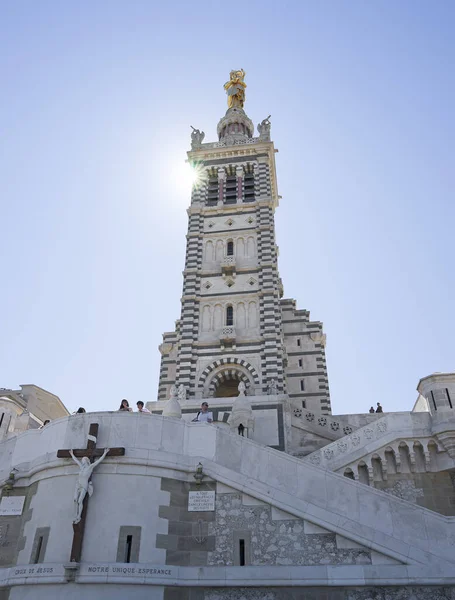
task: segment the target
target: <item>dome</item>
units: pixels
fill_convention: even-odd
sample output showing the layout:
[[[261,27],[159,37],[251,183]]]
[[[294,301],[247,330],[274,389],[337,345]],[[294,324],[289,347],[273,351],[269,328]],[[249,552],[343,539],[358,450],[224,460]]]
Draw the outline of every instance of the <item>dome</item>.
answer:
[[[219,122],[217,128],[218,137],[220,141],[225,141],[227,144],[239,141],[245,141],[253,137],[254,133],[254,126],[252,121],[248,117],[243,109],[238,107],[228,109],[224,117]]]

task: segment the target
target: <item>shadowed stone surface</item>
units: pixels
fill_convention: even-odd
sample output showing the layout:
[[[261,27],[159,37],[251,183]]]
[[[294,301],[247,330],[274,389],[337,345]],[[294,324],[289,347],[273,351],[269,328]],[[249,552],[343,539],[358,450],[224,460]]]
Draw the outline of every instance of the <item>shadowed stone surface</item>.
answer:
[[[157,548],[166,549],[166,564],[184,566],[202,566],[207,565],[207,552],[215,550],[215,538],[213,534],[209,534],[208,524],[215,519],[215,511],[201,512],[188,512],[188,505],[189,491],[215,491],[216,483],[202,483],[199,487],[195,484],[171,479],[163,478],[161,484],[161,489],[170,493],[170,506],[159,506],[159,516],[168,520],[168,534],[157,534],[156,543]]]
[[[238,588],[234,589],[212,588],[205,589],[197,588],[165,588],[164,600],[453,600],[455,596],[455,588],[441,587],[424,587],[410,586],[408,587],[370,587],[362,589],[354,588],[299,588]]]
[[[18,554],[25,546],[24,528],[26,523],[32,518],[32,510],[30,506],[32,499],[38,488],[38,484],[35,483],[28,487],[18,487],[12,490],[10,496],[25,496],[25,501],[22,515],[14,516],[2,516],[0,519],[0,567],[6,567],[16,564]]]
[[[250,553],[252,565],[284,565],[371,564],[371,553],[366,549],[338,548],[335,533],[304,534],[304,521],[299,519],[281,520],[272,520],[272,513],[270,505],[244,506],[240,494],[217,494],[216,505],[216,521],[209,525],[209,532],[216,536],[216,549],[208,554],[208,565],[235,565],[235,554],[234,539],[239,538],[242,531],[250,537]]]

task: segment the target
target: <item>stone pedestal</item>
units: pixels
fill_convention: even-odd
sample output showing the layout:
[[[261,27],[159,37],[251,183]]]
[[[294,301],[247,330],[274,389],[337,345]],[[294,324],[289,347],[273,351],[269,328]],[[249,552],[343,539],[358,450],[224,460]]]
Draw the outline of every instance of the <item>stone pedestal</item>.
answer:
[[[183,418],[182,417],[182,411],[180,403],[176,397],[171,397],[166,403],[163,409],[162,415],[168,417],[179,419]]]

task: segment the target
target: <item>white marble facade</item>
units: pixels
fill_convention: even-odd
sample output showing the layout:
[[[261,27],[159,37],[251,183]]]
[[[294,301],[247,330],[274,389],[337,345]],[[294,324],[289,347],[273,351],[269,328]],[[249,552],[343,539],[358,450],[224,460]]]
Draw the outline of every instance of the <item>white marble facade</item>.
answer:
[[[437,373],[421,379],[413,412],[332,416],[322,322],[310,320],[309,310],[299,310],[294,300],[283,298],[283,286],[278,274],[274,214],[279,202],[274,150],[268,118],[260,124],[261,136],[253,138],[253,125],[241,107],[230,108],[219,124],[220,141],[203,145],[204,134],[194,129],[189,161],[197,162],[204,176],[201,184],[193,189],[189,214],[181,315],[174,330],[163,334],[158,398],[146,404],[153,414],[110,412],[70,415],[58,397],[35,386],[22,386],[21,390],[0,390],[0,600],[106,599],[199,600],[427,600],[455,600],[455,373]],[[72,458],[57,458],[58,449],[86,449],[90,426],[98,423],[97,448],[124,448],[124,455],[106,457],[93,471],[93,494],[89,499],[80,562],[70,562],[73,537],[74,493],[79,471]],[[190,511],[190,495],[203,491],[216,508]],[[213,423],[193,422],[203,400],[208,401]],[[239,388],[246,398],[234,406]],[[38,429],[47,418],[52,423]]]
[[[131,597],[141,597],[135,584],[139,581],[147,588],[147,597],[162,598],[169,587],[196,580],[201,588],[215,587],[228,578],[233,588],[243,586],[246,578],[258,584],[265,576],[270,586],[283,586],[283,576],[295,585],[308,586],[312,582],[322,587],[334,584],[364,586],[366,579],[378,586],[394,582],[404,585],[415,576],[422,585],[451,585],[454,561],[455,518],[441,515],[336,474],[324,466],[318,466],[232,433],[222,426],[193,423],[180,419],[117,412],[76,415],[60,419],[41,430],[30,430],[0,445],[0,478],[4,481],[13,468],[17,469],[14,490],[15,496],[34,488],[23,529],[24,544],[17,554],[17,565],[0,569],[0,580],[10,591],[10,598],[43,598],[72,597],[75,587],[86,598],[120,597],[120,590],[131,589]],[[162,479],[191,482],[199,462],[203,465],[206,482],[215,481],[218,499],[240,496],[247,515],[249,507],[262,506],[272,511],[272,521],[282,523],[302,521],[302,535],[335,535],[339,552],[352,548],[365,564],[330,564],[330,556],[316,567],[284,565],[265,568],[260,566],[179,566],[166,564],[166,550],[155,547],[158,534],[167,536],[169,523],[160,511],[171,503],[169,492],[162,490]],[[73,491],[78,471],[71,459],[58,459],[56,455],[59,448],[85,448],[89,423],[99,423],[98,447],[125,447],[125,456],[105,459],[94,473],[95,491],[90,501],[81,563],[74,574],[76,584],[69,582],[68,560],[72,536]],[[139,558],[134,564],[118,562],[119,531],[122,526],[141,528]],[[38,564],[31,564],[34,536],[38,528],[50,528],[44,559]],[[282,539],[286,541],[287,529],[280,524]],[[452,423],[452,417],[446,416],[446,423]]]

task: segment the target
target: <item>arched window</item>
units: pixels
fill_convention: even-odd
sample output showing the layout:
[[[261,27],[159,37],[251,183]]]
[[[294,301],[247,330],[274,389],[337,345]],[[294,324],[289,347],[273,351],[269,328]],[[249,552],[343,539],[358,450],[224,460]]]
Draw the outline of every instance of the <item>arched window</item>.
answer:
[[[246,173],[244,177],[244,202],[252,202],[255,200],[254,193],[254,174],[252,173]]]
[[[237,177],[234,175],[228,175],[225,180],[225,195],[224,204],[235,204],[237,201]]]
[[[344,476],[350,479],[355,480],[355,477],[353,472],[351,468],[346,468],[344,472]]]
[[[207,206],[216,206],[218,202],[219,196],[219,182],[217,176],[211,176],[208,181],[207,192],[207,200],[206,202]]]
[[[232,240],[229,240],[227,243],[227,256],[233,256],[234,254],[234,244]]]
[[[232,326],[233,324],[233,309],[232,305],[230,305],[226,307],[226,326]]]

